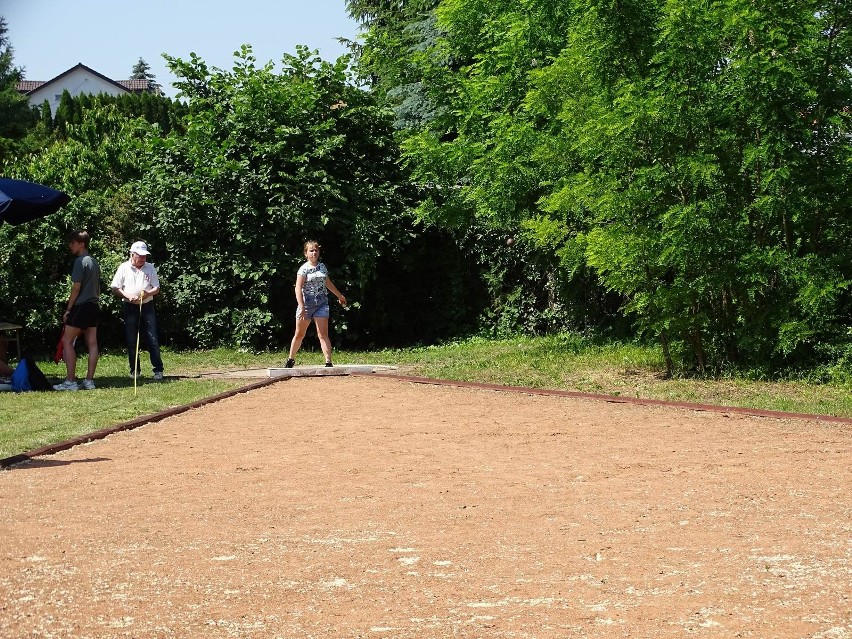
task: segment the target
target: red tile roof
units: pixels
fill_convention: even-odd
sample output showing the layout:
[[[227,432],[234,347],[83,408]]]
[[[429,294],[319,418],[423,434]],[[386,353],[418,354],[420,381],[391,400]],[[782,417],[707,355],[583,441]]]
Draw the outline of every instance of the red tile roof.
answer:
[[[146,79],[130,79],[126,80],[117,80],[116,82],[131,91],[146,91],[150,89],[150,81]]]
[[[132,79],[115,81],[107,77],[80,63],[52,79],[47,81],[20,80],[17,84],[17,89],[20,93],[27,94],[47,84],[49,84],[70,73],[76,69],[81,68],[106,81],[131,92],[142,92],[151,91],[159,94],[157,87],[152,87],[151,82],[145,79]]]
[[[34,90],[45,84],[45,81],[22,80],[17,83],[17,89],[19,92],[26,93]]]

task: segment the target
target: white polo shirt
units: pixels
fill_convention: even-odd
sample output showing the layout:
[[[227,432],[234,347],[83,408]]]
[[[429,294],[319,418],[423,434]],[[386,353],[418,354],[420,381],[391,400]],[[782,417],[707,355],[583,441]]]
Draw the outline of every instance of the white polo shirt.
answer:
[[[110,287],[114,289],[119,289],[128,295],[138,298],[141,292],[159,288],[160,285],[157,273],[154,265],[146,262],[140,269],[133,266],[130,259],[120,265],[115,274]],[[143,303],[148,303],[153,301],[153,297],[148,297]]]

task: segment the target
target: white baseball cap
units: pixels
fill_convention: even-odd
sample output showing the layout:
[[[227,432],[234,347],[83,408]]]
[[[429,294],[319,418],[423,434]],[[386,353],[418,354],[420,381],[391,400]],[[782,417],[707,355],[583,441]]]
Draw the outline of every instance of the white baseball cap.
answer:
[[[137,241],[132,244],[130,248],[130,252],[145,256],[150,255],[147,244],[141,241]]]

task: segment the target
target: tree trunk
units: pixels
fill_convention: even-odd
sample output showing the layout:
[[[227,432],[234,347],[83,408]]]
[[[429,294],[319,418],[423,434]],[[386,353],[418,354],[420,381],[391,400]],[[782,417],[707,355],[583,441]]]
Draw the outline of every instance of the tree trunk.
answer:
[[[696,328],[692,328],[692,336],[693,346],[695,351],[698,369],[700,374],[704,376],[706,364],[706,355],[703,348],[703,341],[701,335],[701,331]]]
[[[660,335],[666,369],[666,378],[672,377],[673,371],[673,364],[670,352],[668,334],[667,336],[667,331],[663,330]]]

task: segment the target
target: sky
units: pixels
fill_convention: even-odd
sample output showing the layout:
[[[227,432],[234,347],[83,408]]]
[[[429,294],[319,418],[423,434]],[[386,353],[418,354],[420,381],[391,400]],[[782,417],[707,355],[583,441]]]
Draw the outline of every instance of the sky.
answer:
[[[244,44],[251,45],[259,67],[272,60],[279,69],[283,53],[295,53],[296,45],[303,44],[318,51],[322,58],[332,61],[348,51],[335,38],[357,39],[357,24],[346,15],[345,0],[144,0],[0,0],[0,16],[5,17],[15,66],[24,68],[24,79],[47,81],[80,63],[114,80],[128,79],[140,57],[150,65],[150,70],[168,96],[174,97],[177,91],[169,85],[176,79],[168,69],[161,53],[187,60],[193,51],[210,66],[228,70],[232,67],[234,53]]]

